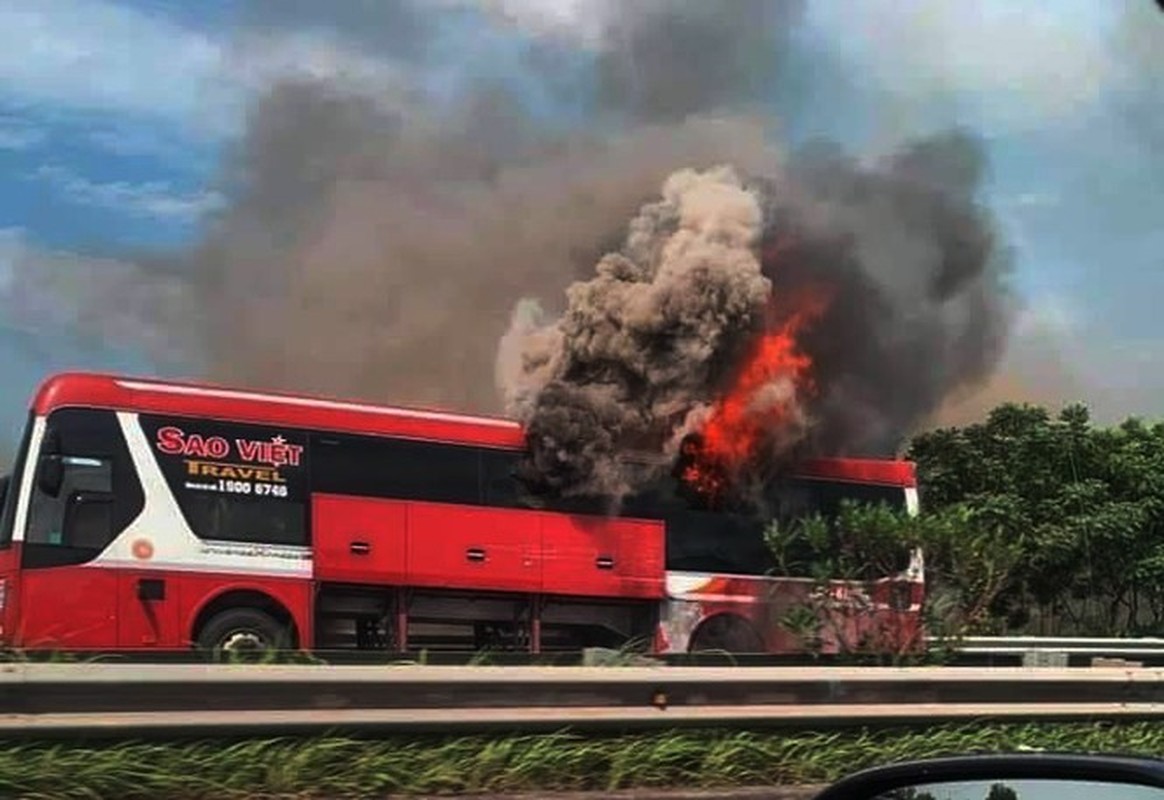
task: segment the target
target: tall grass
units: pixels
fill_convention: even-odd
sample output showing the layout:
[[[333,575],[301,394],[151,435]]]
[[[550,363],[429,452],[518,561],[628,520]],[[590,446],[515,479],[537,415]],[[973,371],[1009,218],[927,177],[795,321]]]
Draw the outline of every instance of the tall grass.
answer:
[[[1164,754],[1164,725],[1147,722],[1110,724],[1019,724],[940,726],[925,730],[859,729],[828,731],[692,731],[611,736],[567,734],[365,739],[334,737],[258,740],[96,744],[0,743],[0,796],[31,798],[172,798],[176,800],[290,797],[367,798],[395,794],[589,790],[669,786],[706,787],[827,782],[865,766],[936,755],[1025,749]]]

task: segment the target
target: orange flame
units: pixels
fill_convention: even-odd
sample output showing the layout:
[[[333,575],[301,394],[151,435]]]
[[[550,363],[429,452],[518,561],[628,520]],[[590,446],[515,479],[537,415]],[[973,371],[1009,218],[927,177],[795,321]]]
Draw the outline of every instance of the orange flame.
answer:
[[[729,388],[716,403],[699,433],[684,443],[682,454],[684,465],[679,472],[681,480],[713,506],[718,504],[731,482],[731,478],[756,460],[766,446],[770,446],[799,421],[799,405],[812,387],[812,358],[799,350],[796,336],[806,323],[823,309],[823,301],[802,303],[799,310],[761,335]]]

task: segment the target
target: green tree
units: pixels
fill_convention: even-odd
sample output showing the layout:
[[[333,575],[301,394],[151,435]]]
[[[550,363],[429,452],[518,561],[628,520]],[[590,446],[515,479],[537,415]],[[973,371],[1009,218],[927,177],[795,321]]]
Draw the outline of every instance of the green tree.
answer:
[[[1085,406],[1068,406],[1056,416],[1037,406],[1007,404],[994,409],[982,424],[932,431],[914,439],[907,455],[918,463],[923,506],[930,514],[958,507],[981,521],[988,518],[998,540],[1018,548],[1018,561],[991,599],[985,618],[998,630],[1070,634],[1129,634],[1164,630],[1164,444],[1164,425],[1149,426],[1134,417],[1113,428],[1095,428]]]
[[[823,585],[837,579],[860,581],[883,577],[902,569],[911,549],[919,546],[925,554],[928,633],[953,640],[965,634],[1143,635],[1164,633],[1164,424],[1150,425],[1134,417],[1110,428],[1095,427],[1085,406],[1070,405],[1055,415],[1040,406],[1005,404],[993,410],[981,424],[931,431],[914,438],[906,455],[918,464],[923,513],[913,518],[885,507],[843,504],[835,519],[813,517],[768,529],[768,541],[782,574],[812,577]],[[789,614],[786,626],[816,638],[831,601],[829,592],[817,592],[811,602]]]
[[[930,792],[918,790],[916,787],[902,787],[890,791],[878,796],[877,800],[935,800],[934,795]]]
[[[992,631],[989,610],[999,594],[1009,586],[1022,552],[1005,525],[998,524],[998,511],[990,507],[980,508],[961,503],[916,516],[881,505],[867,505],[843,501],[834,520],[814,516],[783,526],[773,522],[766,535],[780,574],[811,577],[823,587],[834,581],[867,581],[898,573],[907,566],[911,551],[920,548],[924,554],[926,567],[926,627],[930,636],[952,641],[966,634]],[[820,638],[820,625],[826,624],[830,593],[817,591],[808,603],[791,611],[784,625],[807,640]],[[851,654],[862,652],[874,644],[869,642],[841,642]]]
[[[995,783],[990,788],[985,800],[1020,800],[1016,791],[1008,785],[1000,783]]]

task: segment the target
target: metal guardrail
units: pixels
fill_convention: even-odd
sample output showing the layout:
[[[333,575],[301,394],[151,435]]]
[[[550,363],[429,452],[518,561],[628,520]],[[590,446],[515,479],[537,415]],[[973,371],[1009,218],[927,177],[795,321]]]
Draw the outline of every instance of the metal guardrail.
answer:
[[[442,650],[402,652],[346,650],[326,650],[288,653],[280,663],[313,663],[323,666],[381,666],[419,663],[434,666],[488,665],[493,666],[632,666],[636,660],[679,667],[825,667],[855,663],[849,657],[832,655],[738,653],[654,654],[638,657],[603,648],[590,648],[580,651],[565,651],[532,655],[527,652],[477,652]],[[1164,667],[1164,638],[1117,639],[1111,638],[1030,637],[969,637],[957,640],[928,639],[927,646],[933,653],[941,652],[941,663],[949,667],[1061,666],[1091,666],[1095,659],[1121,659],[1138,662],[1143,666]],[[208,654],[192,650],[139,650],[6,653],[7,663],[58,663],[63,658],[68,663],[219,665]]]
[[[958,640],[957,649],[963,652],[1020,652],[1036,650],[1106,654],[1123,653],[1150,654],[1164,654],[1164,638],[1117,639],[1113,638],[1035,637],[966,637]],[[937,644],[940,640],[930,640],[930,644]]]
[[[363,650],[324,650],[286,653],[281,663],[314,663],[318,665],[374,666],[424,663],[433,666],[487,665],[492,666],[565,666],[618,664],[631,667],[638,660],[683,667],[812,667],[854,664],[844,656],[797,653],[780,654],[711,652],[688,654],[649,654],[639,657],[604,648],[589,648],[579,651],[564,651],[532,655],[527,652],[484,652],[441,650],[398,652]],[[1142,660],[1145,666],[1164,666],[1164,638],[966,637],[958,640],[928,639],[926,643],[931,653],[941,651],[946,666],[1022,666],[1025,657],[1035,653],[1070,655],[1071,665],[1089,665],[1092,656]],[[221,665],[220,661],[201,651],[145,648],[110,651],[2,651],[0,664],[69,663]]]
[[[204,665],[13,664],[0,668],[0,735],[99,734],[103,735],[320,732],[325,730],[468,731],[499,729],[623,728],[742,725],[839,725],[982,719],[1098,719],[1164,717],[1164,669],[783,668],[631,667],[351,667]]]
[[[1164,666],[1164,639],[1156,638],[1123,639],[1067,637],[967,637],[952,643],[951,654],[953,662],[964,665],[992,666],[999,665],[1050,666],[1087,666],[1108,660],[1120,660],[1134,662],[1146,666]],[[941,646],[940,640],[932,640],[928,643],[931,650]]]

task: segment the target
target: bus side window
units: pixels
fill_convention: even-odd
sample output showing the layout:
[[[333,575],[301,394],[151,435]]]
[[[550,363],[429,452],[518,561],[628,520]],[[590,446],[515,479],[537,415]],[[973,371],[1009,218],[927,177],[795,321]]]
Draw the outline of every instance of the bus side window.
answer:
[[[312,442],[312,491],[333,494],[478,505],[481,501],[479,454],[474,448],[414,440],[327,434],[314,436]]]
[[[521,454],[504,451],[484,450],[481,455],[481,480],[484,505],[488,506],[514,508],[537,506],[537,499],[523,488],[517,474]]]
[[[59,457],[61,466],[59,490],[51,495],[38,485],[35,491],[25,540],[30,544],[55,545],[92,550],[100,550],[107,546],[114,536],[112,463],[109,459],[64,455]]]

